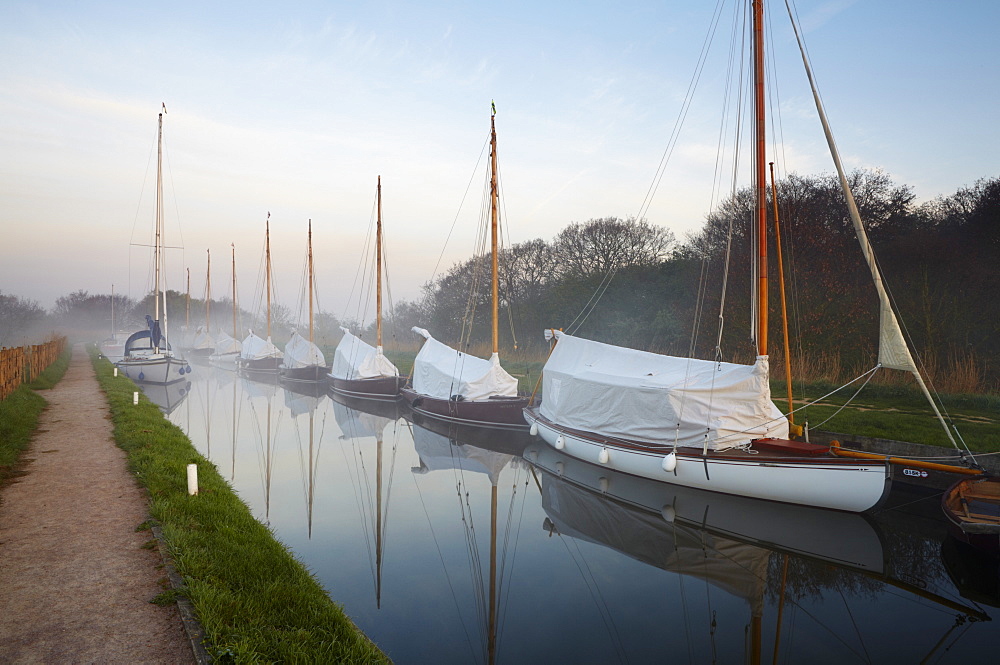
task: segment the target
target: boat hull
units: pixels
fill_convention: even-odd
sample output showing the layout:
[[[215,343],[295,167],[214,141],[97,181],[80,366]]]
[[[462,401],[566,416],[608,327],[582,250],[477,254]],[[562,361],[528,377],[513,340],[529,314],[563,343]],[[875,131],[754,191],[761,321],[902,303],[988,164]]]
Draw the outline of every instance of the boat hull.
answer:
[[[237,364],[240,357],[238,352],[223,354],[212,354],[208,359],[210,365],[214,367],[231,371],[235,371],[238,366]]]
[[[657,446],[604,438],[562,427],[543,418],[533,409],[525,409],[524,417],[547,444],[572,457],[629,474],[662,482],[727,494],[850,512],[864,512],[880,504],[888,494],[891,482],[889,464],[882,460],[859,460],[829,456],[773,456],[766,453],[752,455],[721,452],[702,455],[700,450],[680,448],[676,451],[676,465],[672,471],[664,471],[664,459],[672,451],[669,445]]]
[[[949,532],[954,538],[975,548],[993,554],[1000,554],[1000,478],[971,477],[960,480],[943,493],[941,501],[942,509],[948,522]]]
[[[116,365],[127,377],[136,382],[154,384],[168,384],[184,380],[191,369],[187,360],[170,355],[156,354],[149,357],[136,357],[132,356],[121,359]]]
[[[313,383],[326,383],[330,375],[328,375],[330,368],[326,366],[312,365],[306,367],[290,368],[280,367],[280,375],[283,381]]]
[[[466,400],[462,401],[437,398],[419,393],[410,388],[406,387],[401,389],[401,395],[414,412],[432,418],[469,425],[483,427],[516,428],[527,428],[528,424],[525,420],[523,413],[529,401],[529,397],[494,397],[482,400]]]
[[[331,392],[349,397],[394,401],[399,398],[402,385],[403,378],[396,376],[361,379],[345,379],[329,376]]]
[[[282,362],[282,358],[272,357],[257,359],[248,359],[240,357],[236,362],[237,369],[242,372],[257,374],[266,374],[278,376]]]

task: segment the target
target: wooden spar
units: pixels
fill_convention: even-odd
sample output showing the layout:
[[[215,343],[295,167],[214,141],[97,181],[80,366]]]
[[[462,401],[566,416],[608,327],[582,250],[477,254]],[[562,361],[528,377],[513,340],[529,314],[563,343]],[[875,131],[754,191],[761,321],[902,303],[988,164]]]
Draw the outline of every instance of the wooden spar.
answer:
[[[234,331],[233,335],[234,339],[238,339],[237,318],[236,287],[235,258],[235,247],[234,243],[231,243],[232,253],[232,288],[233,310],[233,329]]]
[[[163,112],[160,112],[158,119],[157,179],[156,184],[156,210],[155,214],[156,220],[154,252],[155,292],[154,296],[156,321],[160,320],[160,304],[159,300],[161,287],[161,264],[160,249],[162,245],[162,213],[163,209],[162,192],[162,124]],[[159,345],[154,343],[154,352],[159,353]]]
[[[381,348],[382,344],[382,231],[382,215],[381,192],[380,176],[378,176],[377,183],[377,214],[376,237],[376,332],[377,348]]]
[[[884,460],[891,464],[902,465],[932,470],[936,470],[966,475],[981,475],[985,472],[981,469],[974,469],[912,459],[888,456],[846,449],[842,448],[839,441],[832,441],[829,449],[832,454],[843,457],[863,459],[873,459]]]
[[[499,350],[498,329],[499,312],[498,307],[498,257],[497,253],[498,247],[498,190],[497,167],[497,142],[495,128],[495,111],[491,116],[491,245],[492,293],[492,354],[497,355]]]
[[[307,252],[308,258],[308,266],[309,316],[309,340],[312,345],[313,341],[313,279],[313,259],[311,237],[311,219],[309,219],[308,226]]]
[[[268,218],[266,222],[265,249],[266,290],[267,316],[267,339],[270,340],[271,336],[271,263],[269,245],[269,219],[270,213],[268,213]]]
[[[774,174],[774,162],[769,163],[771,179],[772,200],[776,243],[776,250],[778,265],[778,277],[782,318],[783,342],[785,363],[786,385],[788,401],[788,418],[790,425],[794,425],[793,389],[791,375],[791,361],[784,273],[776,186]]]
[[[210,249],[207,249],[207,263],[206,286],[206,331],[210,336],[210,314],[211,292],[211,285],[210,278],[211,270]]]
[[[379,429],[376,438],[377,449],[376,472],[376,492],[377,496],[376,511],[376,585],[376,598],[377,608],[380,608],[381,584],[382,554],[382,477],[383,455],[383,444],[382,429]]]
[[[757,251],[758,306],[757,329],[757,356],[766,356],[768,352],[768,298],[767,275],[766,210],[766,192],[765,153],[766,145],[764,95],[764,71],[763,51],[764,47],[763,30],[763,0],[753,0],[753,45],[755,120],[755,148]]]

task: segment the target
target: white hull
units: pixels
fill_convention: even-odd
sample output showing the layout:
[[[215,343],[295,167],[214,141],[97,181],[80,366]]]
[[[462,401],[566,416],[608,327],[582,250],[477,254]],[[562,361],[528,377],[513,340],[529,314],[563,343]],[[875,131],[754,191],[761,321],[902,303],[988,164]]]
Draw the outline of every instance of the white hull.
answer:
[[[190,366],[184,358],[167,355],[161,353],[139,358],[133,357],[119,361],[117,365],[126,377],[138,382],[158,384],[168,384],[185,379],[190,370]]]
[[[592,440],[568,431],[562,431],[538,419],[536,414],[526,409],[525,419],[546,443],[572,457],[625,473],[662,482],[728,494],[788,503],[853,512],[863,512],[876,506],[888,492],[890,480],[888,463],[878,460],[858,460],[838,458],[833,462],[805,457],[775,459],[762,453],[760,460],[739,456],[725,457],[723,452],[707,456],[677,453],[674,471],[664,471],[665,452],[620,447],[611,442]],[[606,455],[607,462],[600,461]]]

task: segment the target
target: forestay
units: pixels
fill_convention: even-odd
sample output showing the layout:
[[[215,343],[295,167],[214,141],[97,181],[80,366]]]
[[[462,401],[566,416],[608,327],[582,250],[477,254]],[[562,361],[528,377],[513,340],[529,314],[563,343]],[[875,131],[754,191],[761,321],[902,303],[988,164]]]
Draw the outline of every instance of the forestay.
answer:
[[[752,439],[768,437],[788,438],[788,421],[771,401],[766,357],[759,357],[753,366],[673,357],[619,347],[574,337],[557,331],[557,343],[544,368],[541,415],[563,426],[607,436],[655,444],[686,446],[721,450],[748,443]]]
[[[297,331],[293,331],[289,340],[285,346],[284,359],[283,363],[285,367],[290,369],[314,366],[325,366],[326,362],[322,351],[313,343],[301,336]]]
[[[338,379],[362,379],[399,376],[399,371],[384,355],[381,347],[375,348],[350,333],[349,329],[341,327],[344,335],[335,351],[331,376]]]
[[[415,392],[441,399],[449,399],[457,394],[464,400],[480,400],[495,396],[517,397],[518,381],[503,369],[496,354],[486,360],[457,351],[434,339],[427,330],[414,326],[413,331],[426,339],[414,361],[412,383]]]

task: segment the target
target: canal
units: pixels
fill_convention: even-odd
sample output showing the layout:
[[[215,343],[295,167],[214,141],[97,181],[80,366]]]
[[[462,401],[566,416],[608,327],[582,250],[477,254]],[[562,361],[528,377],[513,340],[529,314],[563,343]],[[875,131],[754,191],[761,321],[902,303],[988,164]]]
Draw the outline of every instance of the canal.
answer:
[[[934,493],[897,484],[887,507],[864,516],[762,502],[675,487],[622,475],[569,458],[526,434],[490,433],[417,421],[401,406],[336,400],[324,392],[305,394],[208,367],[196,367],[189,380],[148,393],[216,466],[250,508],[310,570],[359,627],[397,663],[739,663],[966,663],[994,652],[1000,638],[997,560],[981,557],[950,539]]]

